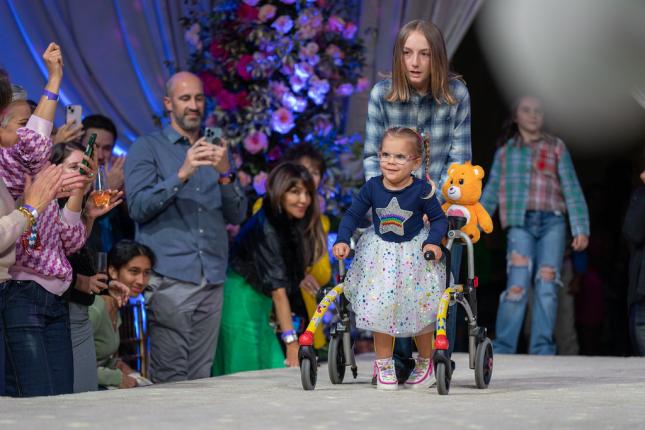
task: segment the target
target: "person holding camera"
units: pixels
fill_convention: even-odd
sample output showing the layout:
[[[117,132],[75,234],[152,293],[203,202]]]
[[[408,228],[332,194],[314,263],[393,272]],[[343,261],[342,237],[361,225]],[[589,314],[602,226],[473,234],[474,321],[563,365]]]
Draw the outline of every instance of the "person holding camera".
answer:
[[[217,145],[202,137],[200,127],[204,115],[205,99],[202,82],[195,74],[180,71],[168,80],[163,104],[170,117],[170,124],[162,130],[139,138],[130,149],[125,166],[125,180],[126,198],[131,217],[137,224],[136,240],[152,249],[158,257],[145,296],[149,319],[151,367],[150,374],[154,382],[178,381],[209,377],[218,336],[228,255],[227,223],[240,224],[246,215],[247,202],[230,162],[226,140],[220,140]]]

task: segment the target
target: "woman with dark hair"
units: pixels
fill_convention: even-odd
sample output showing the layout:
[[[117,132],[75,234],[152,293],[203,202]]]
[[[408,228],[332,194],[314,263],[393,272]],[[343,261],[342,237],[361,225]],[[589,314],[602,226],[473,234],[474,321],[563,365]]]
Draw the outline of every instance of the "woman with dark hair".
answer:
[[[292,311],[296,314],[296,318],[303,321],[299,331],[304,331],[307,322],[314,314],[318,304],[316,299],[319,289],[329,283],[332,277],[332,272],[329,254],[325,252],[316,262],[307,268],[306,274],[300,283],[300,291],[293,291],[291,295]],[[284,160],[298,164],[306,168],[311,176],[317,191],[314,203],[318,205],[320,212],[321,223],[325,236],[330,232],[330,220],[324,213],[325,201],[323,196],[318,192],[326,171],[326,163],[321,153],[311,143],[303,142],[289,147],[284,154]],[[314,349],[325,355],[326,340],[322,324],[314,334]],[[258,198],[253,207],[253,214],[262,208],[263,198]]]
[[[224,300],[218,346],[213,367],[213,376],[243,371],[298,365],[298,343],[292,320],[292,309],[289,298],[299,291],[306,269],[326,252],[325,238],[321,224],[318,206],[314,202],[317,194],[314,183],[307,169],[299,165],[287,162],[279,165],[271,172],[267,181],[267,193],[263,201],[262,208],[245,223],[237,237],[232,252],[229,275],[225,284]],[[286,347],[286,359],[268,320],[273,306],[281,337]]]
[[[137,380],[130,376],[134,371],[125,363],[117,357],[120,341],[119,328],[121,324],[121,319],[118,310],[123,304],[110,295],[100,295],[89,308],[89,317],[93,328],[94,340],[96,351],[96,362],[98,382],[100,387],[132,388],[137,386]],[[136,297],[140,295],[148,284],[150,274],[155,262],[155,255],[150,248],[142,244],[129,240],[122,240],[115,245],[108,254],[108,269],[110,284],[119,284],[128,291],[130,297]]]
[[[471,160],[470,97],[466,85],[460,76],[450,71],[444,39],[440,29],[429,21],[415,20],[406,24],[399,30],[394,44],[391,77],[376,83],[370,93],[367,118],[364,151],[364,169],[366,181],[381,174],[378,153],[385,131],[392,127],[406,127],[415,130],[430,142],[429,168],[419,168],[415,174],[418,178],[430,178],[440,189],[445,180],[448,168],[452,163],[460,164]],[[396,338],[394,357],[400,383],[405,380],[415,364],[412,359],[412,343],[410,338]],[[456,313],[451,305],[448,314],[447,329],[451,352],[454,344]],[[461,257],[461,247],[457,246],[452,249],[452,270],[457,282]]]
[[[95,295],[106,290],[115,297],[125,302],[124,293],[127,297],[127,290],[118,288],[116,284],[108,289],[107,273],[96,273],[96,255],[86,244],[78,252],[68,256],[73,273],[71,287],[63,295],[68,300],[74,375],[74,382],[73,389],[75,393],[81,392],[94,391],[98,390],[98,385],[95,361],[96,354],[91,323],[89,319],[88,308],[95,302]],[[51,163],[62,167],[64,174],[78,173],[81,168],[84,157],[84,148],[82,144],[73,142],[55,144],[50,160]],[[86,198],[81,218],[86,228],[86,235],[90,234],[95,219],[108,212],[121,202],[122,193],[112,192],[110,204],[105,207],[98,207],[91,198]],[[67,199],[60,199],[59,205],[64,206]]]

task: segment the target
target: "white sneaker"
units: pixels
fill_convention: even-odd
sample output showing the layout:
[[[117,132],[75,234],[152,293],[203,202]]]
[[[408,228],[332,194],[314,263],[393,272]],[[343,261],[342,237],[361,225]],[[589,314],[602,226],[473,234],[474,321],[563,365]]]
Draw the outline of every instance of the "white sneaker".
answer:
[[[420,389],[428,388],[435,384],[435,379],[433,376],[433,365],[431,360],[417,357],[415,367],[414,369],[405,383],[405,388]]]
[[[398,383],[395,370],[394,363],[392,358],[387,358],[385,359],[379,359],[375,360],[375,371],[377,378],[377,389],[382,390],[398,390]]]

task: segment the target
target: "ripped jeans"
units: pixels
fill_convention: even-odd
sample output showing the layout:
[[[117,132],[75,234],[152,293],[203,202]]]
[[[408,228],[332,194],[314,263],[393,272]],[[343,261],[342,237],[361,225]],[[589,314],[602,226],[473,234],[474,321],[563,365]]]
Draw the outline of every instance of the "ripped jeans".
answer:
[[[524,227],[510,227],[507,232],[507,289],[501,294],[496,323],[496,338],[494,342],[495,353],[515,353],[519,337],[523,324],[528,297],[527,290],[532,284],[534,288],[529,354],[554,355],[556,351],[554,331],[556,321],[558,289],[561,285],[560,274],[565,246],[566,226],[564,215],[560,213],[537,211],[527,211]]]

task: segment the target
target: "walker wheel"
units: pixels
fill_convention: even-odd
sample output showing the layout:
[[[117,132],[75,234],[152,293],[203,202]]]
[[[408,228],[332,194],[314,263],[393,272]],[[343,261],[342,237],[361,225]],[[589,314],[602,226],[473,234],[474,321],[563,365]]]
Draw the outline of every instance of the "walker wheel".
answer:
[[[441,362],[437,362],[435,370],[436,374],[437,390],[440,395],[446,395],[449,393],[450,385],[450,378],[451,380],[450,372],[446,368],[445,363]]]
[[[334,384],[341,384],[344,378],[346,367],[345,357],[343,345],[343,340],[342,335],[336,335],[331,337],[328,352],[328,366],[330,381]]]
[[[493,366],[493,348],[492,343],[487,336],[483,341],[478,344],[475,355],[475,380],[477,388],[484,389],[488,387],[492,376]]]
[[[317,380],[317,367],[314,363],[313,367],[310,358],[302,358],[300,365],[301,376],[301,380],[302,384],[304,390],[314,390]]]

